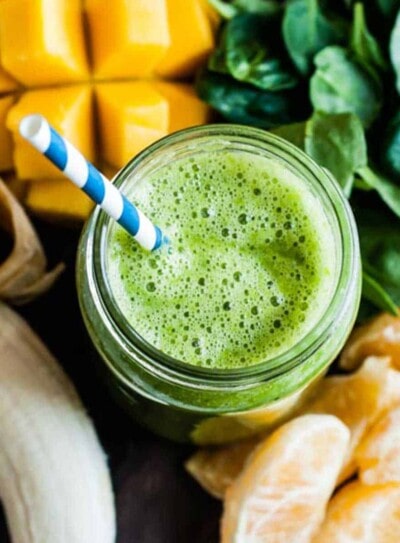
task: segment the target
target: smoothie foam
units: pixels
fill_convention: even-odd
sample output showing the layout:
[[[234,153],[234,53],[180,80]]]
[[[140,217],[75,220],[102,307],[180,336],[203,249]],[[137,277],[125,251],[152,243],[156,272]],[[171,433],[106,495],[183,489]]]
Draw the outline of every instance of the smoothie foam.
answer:
[[[287,351],[311,330],[321,317],[330,301],[337,277],[334,234],[321,204],[302,180],[280,162],[245,152],[220,150],[213,152],[197,153],[195,158],[181,158],[156,170],[144,180],[135,181],[124,186],[124,192],[170,237],[171,245],[153,253],[145,252],[119,225],[113,225],[109,233],[107,271],[111,290],[121,311],[134,329],[148,342],[161,351],[185,363],[210,368],[226,369],[251,366]]]

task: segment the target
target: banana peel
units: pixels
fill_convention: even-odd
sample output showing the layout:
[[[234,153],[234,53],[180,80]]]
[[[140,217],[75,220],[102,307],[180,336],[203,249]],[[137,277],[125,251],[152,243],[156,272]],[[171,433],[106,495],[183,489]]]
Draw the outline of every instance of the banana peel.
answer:
[[[0,264],[0,299],[18,305],[28,302],[48,290],[53,284],[64,268],[63,264],[58,265],[52,270],[46,273],[47,261],[42,246],[34,229],[27,215],[15,197],[0,178],[0,228],[13,240],[13,248],[7,257]]]

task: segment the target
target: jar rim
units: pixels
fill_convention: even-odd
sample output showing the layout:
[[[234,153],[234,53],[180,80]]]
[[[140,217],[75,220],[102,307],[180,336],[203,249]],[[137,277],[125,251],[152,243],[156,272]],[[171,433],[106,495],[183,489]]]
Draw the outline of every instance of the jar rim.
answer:
[[[86,264],[91,277],[92,293],[96,304],[109,325],[109,330],[127,352],[138,355],[142,365],[149,371],[176,382],[203,386],[218,387],[229,385],[249,385],[284,374],[308,359],[328,339],[332,325],[346,309],[348,299],[356,288],[358,277],[353,271],[360,263],[357,229],[350,207],[339,186],[330,173],[318,165],[302,151],[286,140],[260,129],[240,125],[216,124],[184,129],[163,138],[147,148],[130,161],[115,177],[113,181],[119,188],[142,164],[155,160],[155,154],[169,152],[173,156],[174,146],[185,144],[185,148],[197,145],[202,138],[209,140],[213,138],[217,143],[236,141],[244,142],[252,149],[280,155],[275,157],[288,163],[300,170],[302,175],[320,191],[319,196],[324,199],[327,210],[329,206],[338,227],[338,240],[340,245],[337,249],[339,258],[336,283],[331,295],[331,299],[318,323],[288,350],[274,357],[247,367],[230,369],[211,369],[188,364],[163,353],[150,344],[133,329],[119,309],[111,290],[105,269],[105,258],[108,229],[112,221],[99,207],[94,211],[88,224],[90,249],[86,253]],[[111,361],[106,361],[114,372],[129,383],[122,368],[114,367]]]

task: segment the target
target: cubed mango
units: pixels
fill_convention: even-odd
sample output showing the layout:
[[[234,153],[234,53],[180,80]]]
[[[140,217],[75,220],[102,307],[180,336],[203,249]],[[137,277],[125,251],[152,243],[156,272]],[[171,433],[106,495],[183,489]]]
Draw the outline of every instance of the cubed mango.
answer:
[[[181,77],[191,75],[198,66],[202,63],[212,50],[214,46],[214,38],[212,28],[212,24],[204,8],[202,0],[167,0],[168,12],[168,20],[171,44],[166,53],[157,67],[157,73],[165,77]]]
[[[80,7],[80,0],[1,0],[0,5],[0,46],[2,62],[6,70],[20,82],[27,86],[58,84],[65,82],[74,82],[87,78],[88,72],[84,39],[82,15]]]
[[[93,161],[95,157],[95,150],[92,99],[92,90],[90,86],[75,86],[29,91],[24,93],[18,102],[11,108],[7,117],[7,126],[13,132],[14,144],[14,162],[18,177],[22,179],[63,178],[63,174],[19,135],[18,128],[20,119],[28,114],[39,113],[46,117],[49,122],[67,139],[76,146],[89,161]]]
[[[208,105],[199,99],[194,90],[193,85],[188,84],[162,81],[155,81],[154,85],[157,91],[168,101],[169,107],[169,121],[168,132],[171,133],[186,128],[207,123],[210,119],[210,109]]]
[[[142,149],[168,133],[169,117],[167,100],[158,93],[151,82],[139,81],[135,82],[107,83],[97,85],[96,90],[98,121],[100,132],[100,153],[103,159],[118,168],[122,167]]]
[[[86,0],[85,5],[88,17],[92,55],[93,56],[95,76],[99,78],[114,78],[145,77],[151,74],[166,52],[170,43],[167,14],[166,0]]]
[[[45,180],[30,182],[25,200],[25,204],[32,213],[48,220],[57,220],[58,222],[73,223],[84,221],[88,216],[94,205],[92,201],[79,189],[66,179],[49,179]]]
[[[209,20],[211,24],[211,27],[215,33],[218,29],[220,25],[221,21],[221,16],[208,0],[200,0],[201,5]]]
[[[18,84],[0,65],[0,93],[5,93],[10,92],[17,89],[18,88]]]
[[[0,97],[0,170],[1,172],[13,169],[13,147],[12,136],[6,125],[6,118],[9,111],[17,98],[12,95]]]

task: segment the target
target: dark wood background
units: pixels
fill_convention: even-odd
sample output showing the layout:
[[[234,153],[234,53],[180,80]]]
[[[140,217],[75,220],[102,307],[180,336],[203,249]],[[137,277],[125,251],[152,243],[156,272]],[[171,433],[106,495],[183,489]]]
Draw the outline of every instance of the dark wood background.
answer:
[[[185,472],[182,464],[191,452],[191,447],[179,445],[157,437],[134,424],[113,402],[95,375],[88,351],[89,347],[80,316],[75,290],[74,267],[79,232],[36,222],[36,226],[49,258],[50,266],[63,260],[68,268],[51,291],[31,304],[18,309],[48,346],[61,363],[75,384],[87,409],[95,424],[101,441],[109,457],[116,499],[117,515],[118,543],[217,543],[221,504],[207,495]],[[0,513],[0,543],[9,543],[4,517]]]

